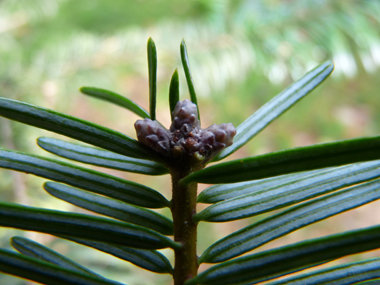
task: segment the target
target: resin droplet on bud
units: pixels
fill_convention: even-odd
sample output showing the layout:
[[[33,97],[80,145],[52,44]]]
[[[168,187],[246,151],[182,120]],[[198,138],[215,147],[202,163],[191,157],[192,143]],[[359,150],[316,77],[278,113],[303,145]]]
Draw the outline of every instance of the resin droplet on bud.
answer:
[[[201,129],[199,123],[197,110],[197,106],[188,99],[178,102],[173,112],[173,121],[168,131],[157,122],[149,119],[140,120],[136,121],[135,126],[138,140],[142,143],[158,153],[167,157],[170,159],[175,158],[188,158],[195,162],[205,162],[209,160],[223,149],[233,144],[233,138],[236,134],[236,130],[231,123],[218,125],[213,125],[205,129]]]

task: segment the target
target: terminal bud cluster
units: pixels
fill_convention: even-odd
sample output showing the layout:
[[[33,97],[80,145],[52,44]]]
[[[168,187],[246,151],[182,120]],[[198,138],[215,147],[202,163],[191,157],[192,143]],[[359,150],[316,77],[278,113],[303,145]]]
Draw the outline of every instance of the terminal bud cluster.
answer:
[[[139,141],[161,155],[170,158],[189,158],[201,162],[206,162],[226,147],[232,145],[233,138],[236,134],[236,130],[231,123],[218,125],[214,124],[205,129],[201,129],[198,116],[197,106],[187,99],[178,102],[173,112],[173,120],[169,130],[166,129],[157,122],[149,119],[139,120],[135,122],[135,128],[137,133],[137,137]]]

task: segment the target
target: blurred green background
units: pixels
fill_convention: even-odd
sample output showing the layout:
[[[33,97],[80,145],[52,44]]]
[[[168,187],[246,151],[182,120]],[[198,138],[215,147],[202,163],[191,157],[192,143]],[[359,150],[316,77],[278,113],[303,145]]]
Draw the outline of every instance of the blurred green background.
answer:
[[[186,40],[203,126],[215,123],[231,122],[236,126],[271,98],[314,67],[326,60],[333,59],[336,66],[332,76],[319,87],[255,138],[243,149],[234,154],[232,159],[281,149],[361,136],[377,135],[380,131],[380,103],[378,95],[380,88],[380,2],[368,0],[361,1],[349,0],[332,1],[322,0],[186,0],[149,0],[0,0],[0,96],[29,102],[98,123],[135,137],[133,124],[138,117],[120,108],[85,96],[78,92],[80,86],[91,86],[108,89],[124,95],[148,109],[148,86],[146,52],[146,43],[149,36],[154,39],[158,52],[158,119],[168,127],[170,123],[168,100],[169,80],[175,68],[179,68],[182,100],[189,97],[180,61],[179,48],[182,37]],[[170,276],[151,274],[104,254],[42,234],[26,233],[28,237],[35,239],[107,276],[128,284],[170,284]],[[43,179],[0,169],[0,199],[34,206],[82,212],[84,211],[48,196],[41,187]],[[380,203],[372,204],[305,228],[267,245],[263,248],[379,223]],[[0,118],[0,146],[50,156],[35,145],[38,136],[59,136]],[[211,243],[259,218],[224,224],[200,224],[199,251],[203,250]],[[149,185],[170,197],[170,182],[167,177],[152,178],[101,169],[111,174]],[[9,238],[14,235],[26,235],[20,231],[0,228],[0,247],[9,248]],[[0,284],[33,284],[19,279],[0,274]],[[343,259],[347,261],[364,256],[360,255]],[[379,255],[374,251],[366,256]]]

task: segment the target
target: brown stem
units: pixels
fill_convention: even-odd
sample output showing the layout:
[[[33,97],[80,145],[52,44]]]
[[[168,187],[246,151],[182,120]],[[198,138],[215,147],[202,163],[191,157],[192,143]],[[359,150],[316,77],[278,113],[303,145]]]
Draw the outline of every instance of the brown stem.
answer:
[[[186,280],[196,276],[198,268],[198,258],[196,254],[197,230],[197,224],[193,222],[192,218],[196,211],[197,185],[195,182],[187,185],[179,185],[179,180],[191,173],[192,169],[183,169],[187,164],[171,168],[173,194],[172,199],[172,211],[174,227],[174,240],[181,243],[183,245],[181,249],[175,250],[175,264],[173,278],[174,276],[174,285],[183,285]]]

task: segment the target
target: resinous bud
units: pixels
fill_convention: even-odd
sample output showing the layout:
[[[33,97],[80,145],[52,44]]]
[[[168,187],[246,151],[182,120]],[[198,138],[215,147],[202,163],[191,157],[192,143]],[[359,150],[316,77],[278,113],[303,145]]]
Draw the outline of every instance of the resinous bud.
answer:
[[[160,125],[157,121],[153,121],[150,119],[145,119],[143,120],[139,120],[135,122],[135,127],[137,135],[138,141],[149,147],[159,153],[167,155],[170,150],[169,143],[171,136],[170,132]]]
[[[185,99],[186,100],[180,101],[178,102],[172,114],[173,116],[173,121],[169,131],[173,131],[181,129],[182,126],[186,125],[190,128],[200,127],[199,126],[199,122],[198,117],[197,106],[189,100]]]
[[[188,99],[178,102],[173,112],[173,120],[169,131],[156,122],[149,119],[140,120],[136,121],[135,126],[138,140],[155,151],[167,157],[172,160],[184,159],[188,158],[191,163],[205,163],[218,153],[224,148],[231,145],[236,134],[236,130],[231,123],[217,125],[215,124],[205,129],[201,129],[199,123],[197,110],[197,106]]]

